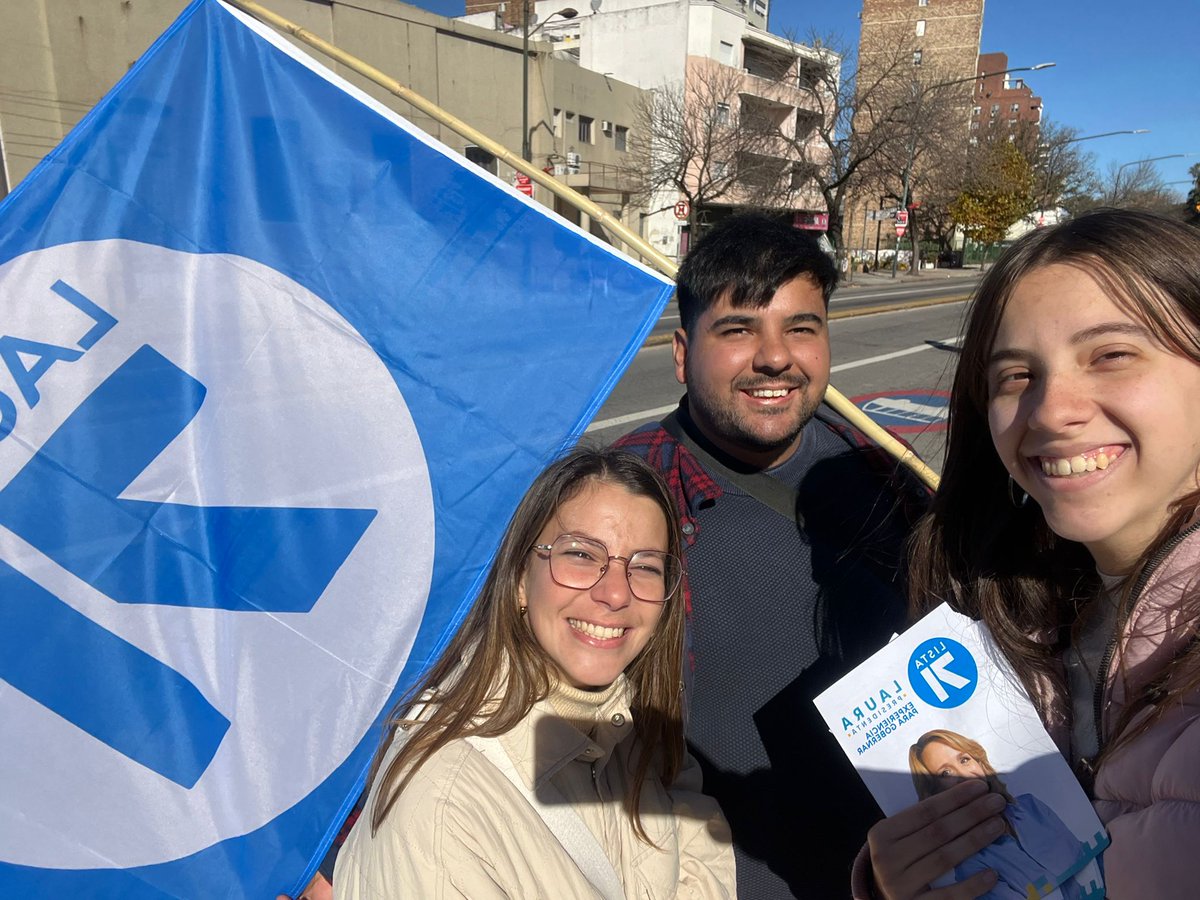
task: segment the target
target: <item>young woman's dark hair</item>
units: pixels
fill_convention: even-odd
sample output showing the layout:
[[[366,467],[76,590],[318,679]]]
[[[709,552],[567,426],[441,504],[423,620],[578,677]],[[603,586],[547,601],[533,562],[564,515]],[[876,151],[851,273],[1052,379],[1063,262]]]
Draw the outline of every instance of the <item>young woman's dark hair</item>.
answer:
[[[1035,502],[1021,503],[1021,490],[1010,478],[994,447],[988,420],[988,363],[999,324],[1018,280],[1051,264],[1071,266],[1089,274],[1115,303],[1146,328],[1164,346],[1200,365],[1200,231],[1158,215],[1125,210],[1101,210],[1050,229],[1034,231],[1013,245],[984,277],[970,310],[952,392],[945,469],[929,515],[920,524],[911,541],[910,595],[914,617],[945,601],[972,617],[981,618],[1036,700],[1050,693],[1046,688],[1059,683],[1058,659],[1084,606],[1100,589],[1094,562],[1083,546],[1053,534]],[[1152,713],[1133,731],[1124,728],[1154,698],[1160,710],[1200,683],[1200,642],[1196,642],[1164,675],[1165,693],[1148,692],[1141,703],[1129,703],[1113,733],[1128,741],[1154,722]],[[1197,509],[1200,491],[1181,498],[1157,538],[1146,549],[1125,586],[1122,605],[1128,606],[1138,574]],[[1108,754],[1120,746],[1120,741],[1104,749]]]

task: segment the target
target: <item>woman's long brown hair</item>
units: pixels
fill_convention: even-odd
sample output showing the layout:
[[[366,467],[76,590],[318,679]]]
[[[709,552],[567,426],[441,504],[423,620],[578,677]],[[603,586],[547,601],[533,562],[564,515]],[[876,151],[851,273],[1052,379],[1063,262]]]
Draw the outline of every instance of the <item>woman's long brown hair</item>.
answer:
[[[622,450],[579,448],[556,461],[538,476],[516,509],[479,596],[460,628],[434,665],[405,696],[388,717],[382,742],[373,762],[369,784],[379,784],[370,819],[374,834],[418,769],[450,741],[467,736],[496,737],[514,728],[551,689],[556,667],[519,613],[518,592],[536,538],[561,506],[593,483],[612,484],[655,502],[664,516],[668,537],[667,551],[677,560],[682,556],[675,505],[662,476],[641,459]],[[642,744],[625,803],[638,837],[650,843],[638,813],[643,785],[653,765],[664,784],[670,784],[678,774],[684,757],[681,686],[684,610],[679,593],[668,599],[651,640],[624,672],[631,690],[634,729]],[[412,728],[412,736],[385,767],[383,761],[397,728]],[[411,704],[425,695],[433,695],[417,727],[408,716]]]

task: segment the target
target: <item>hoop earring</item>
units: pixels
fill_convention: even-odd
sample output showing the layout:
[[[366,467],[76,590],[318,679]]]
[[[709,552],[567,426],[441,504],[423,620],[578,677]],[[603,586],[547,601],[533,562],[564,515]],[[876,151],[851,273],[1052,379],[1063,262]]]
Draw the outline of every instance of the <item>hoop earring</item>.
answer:
[[[1007,486],[1009,499],[1011,503],[1015,508],[1020,509],[1025,507],[1029,500],[1029,494],[1021,489],[1019,498],[1014,490],[1015,482],[1011,475],[1009,475]]]

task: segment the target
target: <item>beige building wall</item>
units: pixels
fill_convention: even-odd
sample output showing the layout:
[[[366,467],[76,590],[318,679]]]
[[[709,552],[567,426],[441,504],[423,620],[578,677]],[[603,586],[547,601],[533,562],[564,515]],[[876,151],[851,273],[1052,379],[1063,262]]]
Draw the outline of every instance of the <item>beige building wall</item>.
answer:
[[[0,10],[0,137],[5,165],[0,197],[18,183],[120,78],[187,5],[187,0],[6,0]],[[269,0],[269,8],[350,53],[360,57],[518,154],[521,150],[522,40],[517,36],[482,29],[391,0]],[[552,44],[536,40],[529,42],[529,116],[533,161],[541,167],[563,166],[563,175],[610,212],[636,222],[637,212],[629,209],[630,195],[616,179],[626,154],[617,148],[617,126],[629,127],[639,89],[552,56]],[[376,85],[310,50],[305,51],[457,152],[466,153],[469,142]],[[591,141],[578,141],[580,116],[594,121]],[[512,184],[514,170],[492,163],[491,171]],[[554,197],[535,185],[535,198],[553,207]],[[580,164],[565,171],[567,149],[579,154]],[[574,135],[567,132],[566,111],[574,118]],[[555,135],[556,109],[562,121]],[[613,123],[607,133],[600,129],[603,122]],[[577,215],[567,216],[587,226]]]
[[[893,35],[911,35],[913,50],[921,54],[915,65],[927,72],[936,72],[939,79],[974,75],[980,44],[985,0],[931,0],[923,5],[917,0],[864,0],[861,18],[861,44],[866,47],[889,44]]]

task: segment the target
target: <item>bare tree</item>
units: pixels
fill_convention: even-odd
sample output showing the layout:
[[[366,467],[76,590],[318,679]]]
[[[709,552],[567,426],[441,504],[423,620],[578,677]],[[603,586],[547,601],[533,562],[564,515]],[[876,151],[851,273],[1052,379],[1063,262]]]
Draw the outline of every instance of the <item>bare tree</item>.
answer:
[[[773,136],[787,145],[816,192],[821,195],[829,215],[828,237],[839,250],[844,246],[845,208],[849,198],[892,194],[899,201],[907,171],[910,197],[918,197],[922,188],[934,185],[943,172],[942,162],[960,157],[971,97],[970,83],[944,85],[951,75],[934,67],[919,65],[918,49],[911,37],[894,33],[863,40],[856,51],[837,36],[811,34],[807,41],[826,66],[798,63],[811,97],[811,112],[799,118],[794,133],[776,129]]]
[[[635,127],[631,133],[630,176],[639,186],[638,196],[653,212],[669,207],[678,195],[689,201],[689,224],[694,235],[704,209],[719,200],[734,205],[774,208],[784,205],[791,194],[787,161],[780,158],[770,138],[748,116],[739,97],[744,77],[740,71],[707,60],[690,63],[686,80],[646,92],[635,110]]]
[[[1032,195],[1035,209],[1051,209],[1074,202],[1075,198],[1095,195],[1099,187],[1094,155],[1083,150],[1077,142],[1080,130],[1049,121],[1040,124],[1022,123],[1016,134],[1016,143],[1032,164],[1034,180]]]
[[[1093,193],[1076,198],[1067,208],[1074,214],[1098,207],[1136,208],[1164,212],[1173,211],[1178,205],[1178,198],[1163,182],[1152,161],[1140,161],[1132,165],[1111,163],[1099,181],[1098,189]]]

